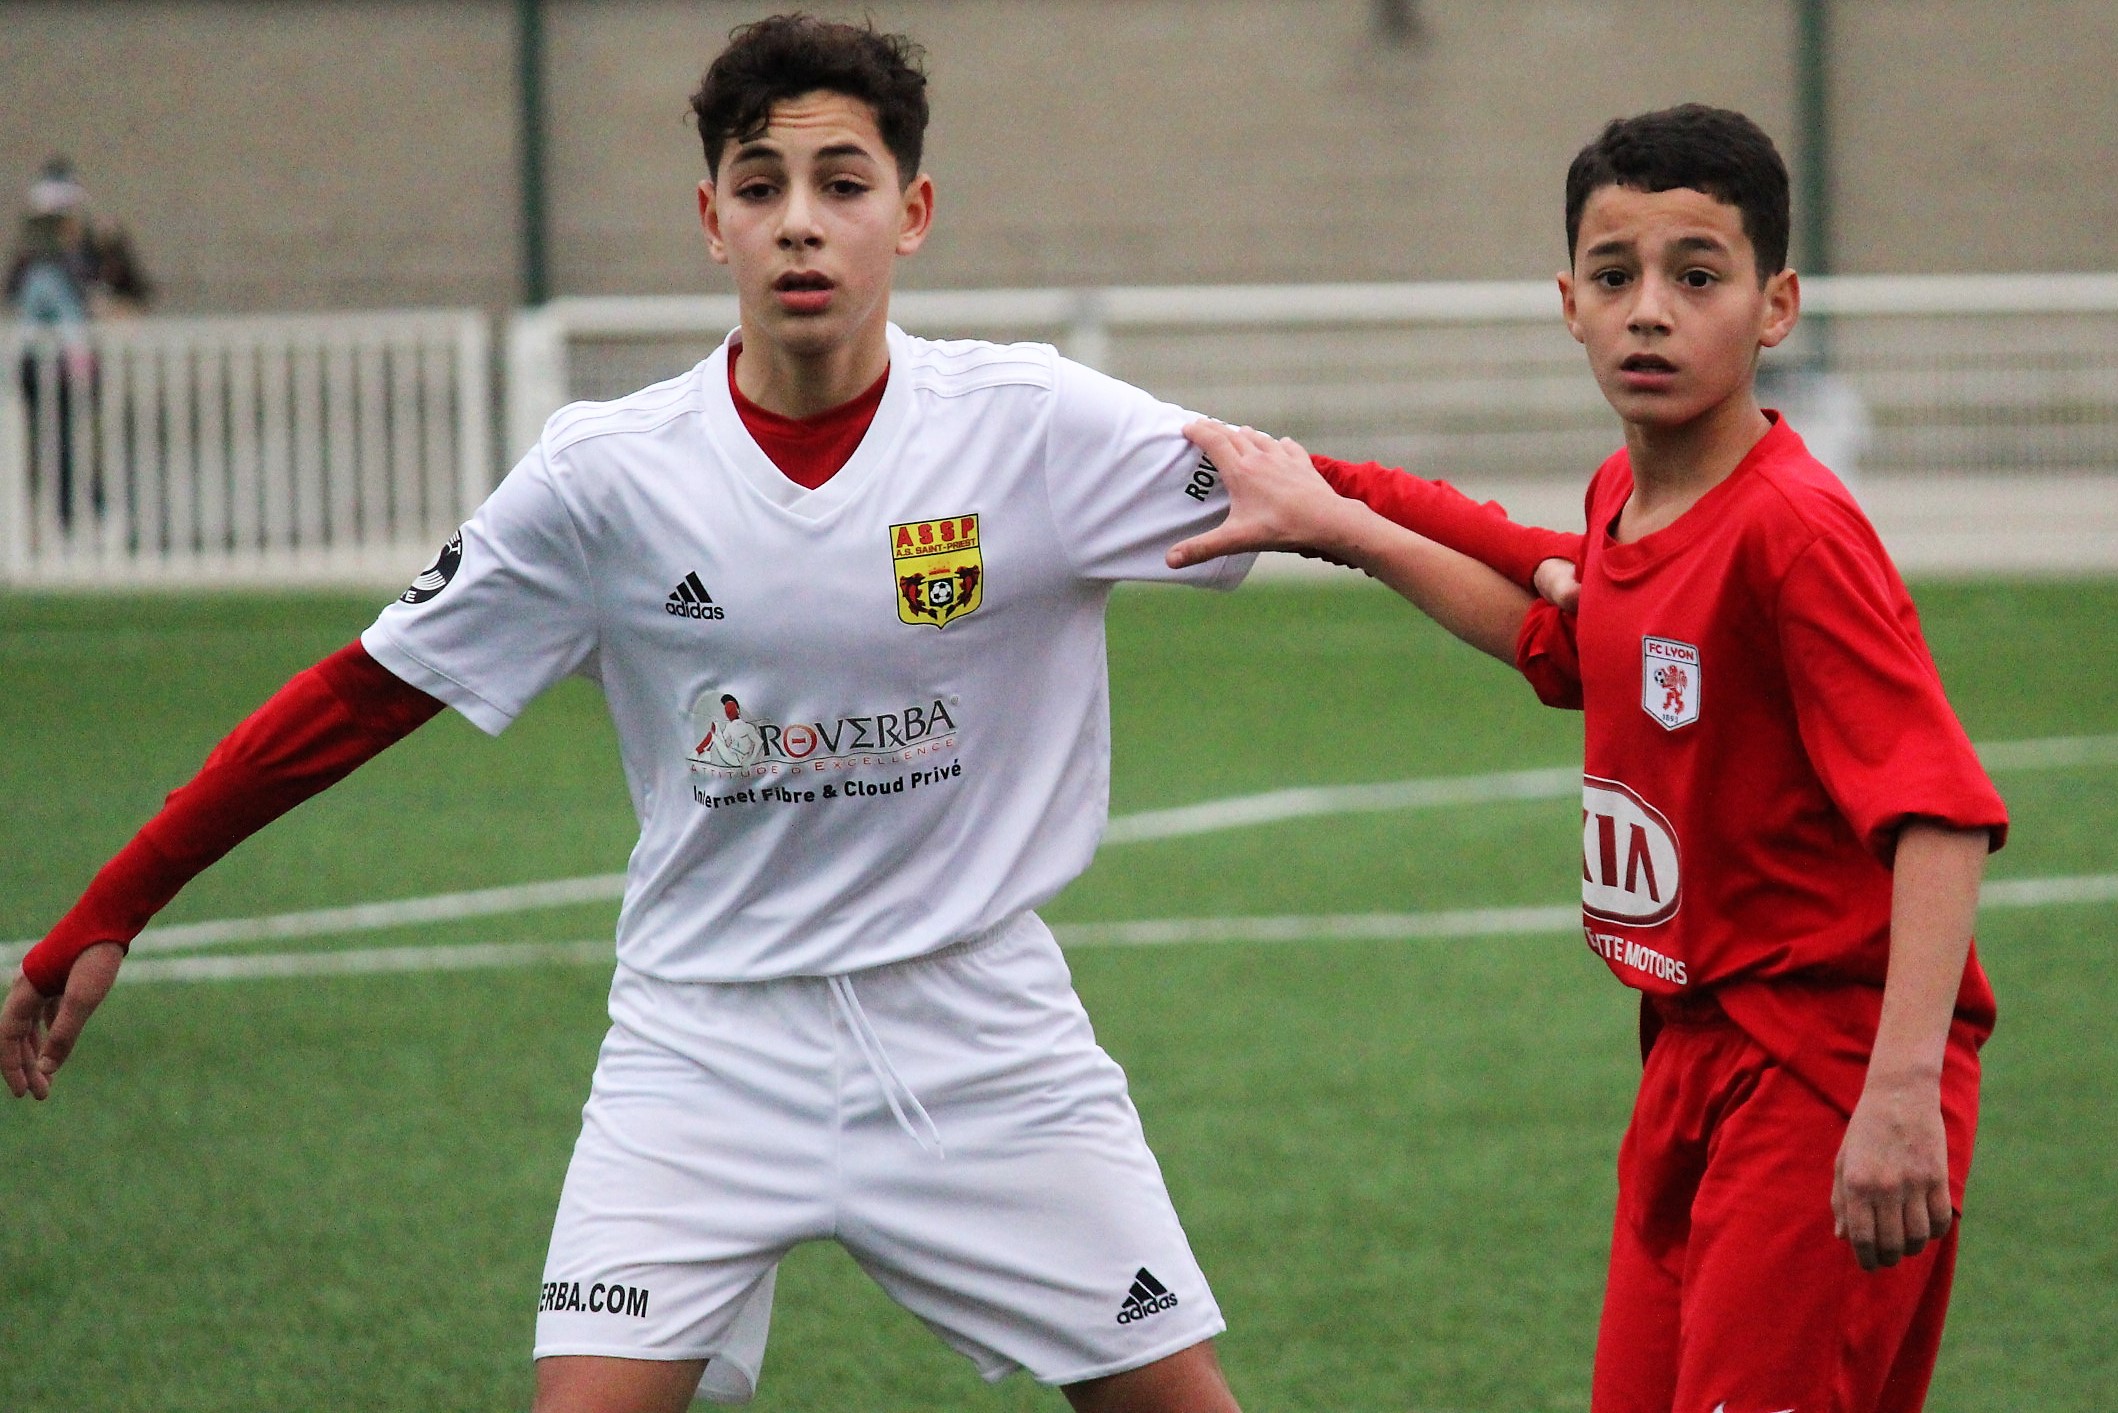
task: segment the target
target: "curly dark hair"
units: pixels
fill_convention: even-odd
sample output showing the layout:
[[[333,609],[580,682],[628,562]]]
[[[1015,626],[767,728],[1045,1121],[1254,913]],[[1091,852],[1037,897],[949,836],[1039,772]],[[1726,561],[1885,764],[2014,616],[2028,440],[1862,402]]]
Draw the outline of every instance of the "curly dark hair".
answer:
[[[904,35],[880,33],[871,26],[826,21],[800,12],[770,17],[733,30],[728,47],[711,63],[690,101],[710,175],[716,178],[725,143],[752,139],[766,129],[774,103],[816,91],[840,94],[866,103],[874,112],[883,141],[897,162],[901,181],[908,183],[918,174],[929,115],[922,49]]]
[[[1699,191],[1738,209],[1746,235],[1754,248],[1760,283],[1785,267],[1790,235],[1790,198],[1788,170],[1770,137],[1753,121],[1739,112],[1694,103],[1611,121],[1574,159],[1567,174],[1565,218],[1568,255],[1573,258],[1583,212],[1594,191],[1613,185],[1650,193],[1683,188]]]

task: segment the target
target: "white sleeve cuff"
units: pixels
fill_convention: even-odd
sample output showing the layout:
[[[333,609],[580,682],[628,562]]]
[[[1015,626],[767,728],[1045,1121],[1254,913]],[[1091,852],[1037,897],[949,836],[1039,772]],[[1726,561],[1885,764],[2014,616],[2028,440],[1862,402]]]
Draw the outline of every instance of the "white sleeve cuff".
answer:
[[[436,698],[457,711],[488,735],[497,736],[513,721],[517,713],[498,706],[471,688],[415,657],[377,622],[365,630],[360,639],[363,649],[380,664],[402,680]]]

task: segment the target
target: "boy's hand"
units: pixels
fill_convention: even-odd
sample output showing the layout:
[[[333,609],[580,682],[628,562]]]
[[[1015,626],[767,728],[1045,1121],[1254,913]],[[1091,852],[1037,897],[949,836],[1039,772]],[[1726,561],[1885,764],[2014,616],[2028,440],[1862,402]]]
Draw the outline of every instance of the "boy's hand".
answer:
[[[1205,452],[1230,491],[1230,511],[1221,526],[1172,546],[1166,557],[1171,568],[1180,568],[1222,556],[1253,551],[1315,549],[1332,558],[1347,519],[1363,508],[1345,500],[1318,474],[1307,452],[1291,439],[1276,439],[1255,430],[1202,419],[1185,427],[1185,435]]]
[[[1948,1178],[1947,1148],[1937,1086],[1913,1081],[1900,1085],[1870,1084],[1859,1099],[1837,1157],[1831,1198],[1836,1236],[1849,1241],[1864,1271],[1895,1265],[1901,1258],[1918,1254],[1927,1242],[1941,1240],[1953,1220]]]
[[[1889,971],[1867,1077],[1837,1157],[1832,1196],[1836,1234],[1850,1242],[1863,1269],[1889,1266],[1947,1234],[1952,1221],[1947,1139],[1939,1100],[1953,1006],[1964,976],[1983,865],[1991,841],[1985,829],[1958,829],[1936,821],[1913,819],[1899,830],[1894,856]]]
[[[125,950],[112,941],[86,948],[74,962],[61,996],[46,998],[18,971],[4,1002],[0,1002],[0,1078],[14,1097],[31,1096],[40,1101],[48,1097],[54,1075],[69,1056],[85,1024],[113,986]]]
[[[1185,427],[1185,435],[1207,453],[1229,489],[1231,502],[1227,518],[1217,528],[1171,547],[1166,560],[1175,569],[1231,553],[1276,549],[1305,549],[1367,573],[1410,601],[1457,637],[1512,665],[1516,638],[1532,597],[1495,571],[1376,513],[1360,500],[1341,496],[1317,471],[1307,452],[1294,441],[1202,420]]]
[[[1580,584],[1573,562],[1560,556],[1540,561],[1533,573],[1533,586],[1544,599],[1563,612],[1575,612],[1578,607]]]

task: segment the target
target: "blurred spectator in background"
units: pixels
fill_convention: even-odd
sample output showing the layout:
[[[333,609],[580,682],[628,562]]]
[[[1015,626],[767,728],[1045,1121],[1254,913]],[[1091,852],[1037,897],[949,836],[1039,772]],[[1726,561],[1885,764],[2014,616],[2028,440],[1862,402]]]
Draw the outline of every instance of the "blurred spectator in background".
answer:
[[[152,292],[126,232],[117,226],[99,234],[88,220],[87,193],[65,157],[50,158],[30,186],[16,249],[9,263],[5,291],[18,317],[31,326],[34,335],[25,342],[19,372],[29,417],[32,485],[51,477],[59,523],[70,528],[74,517],[76,452],[86,445],[87,429],[76,429],[93,404],[95,376],[94,353],[88,337],[89,320],[96,315],[134,313],[144,308]]]
[[[85,192],[62,159],[53,159],[29,189],[27,207],[8,274],[6,292],[21,318],[33,324],[60,331],[63,338],[86,324],[97,264],[84,218]]]
[[[28,189],[25,216],[7,275],[6,294],[20,316],[34,323],[59,326],[74,318],[142,312],[152,298],[153,286],[141,265],[128,230],[114,223],[99,227],[90,221],[88,194],[67,158],[56,156],[48,160]]]

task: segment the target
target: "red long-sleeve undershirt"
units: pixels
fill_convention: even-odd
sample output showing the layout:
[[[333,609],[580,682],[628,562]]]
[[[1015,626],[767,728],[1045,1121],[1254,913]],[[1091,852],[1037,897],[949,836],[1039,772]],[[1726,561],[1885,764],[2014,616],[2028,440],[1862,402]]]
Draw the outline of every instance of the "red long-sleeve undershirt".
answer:
[[[383,669],[356,641],[297,675],[218,744],[194,778],[169,796],[164,806],[96,876],[80,900],[22,962],[24,974],[44,995],[58,994],[79,953],[103,941],[127,945],[185,884],[257,830],[338,781],[436,715],[444,704]]]
[[[1311,460],[1329,484],[1343,496],[1361,500],[1380,515],[1486,565],[1518,585],[1529,589],[1537,565],[1550,557],[1579,562],[1582,535],[1513,523],[1498,503],[1473,501],[1446,482],[1429,480],[1376,463],[1350,463],[1315,455]]]

